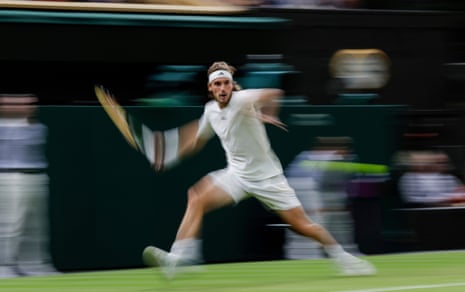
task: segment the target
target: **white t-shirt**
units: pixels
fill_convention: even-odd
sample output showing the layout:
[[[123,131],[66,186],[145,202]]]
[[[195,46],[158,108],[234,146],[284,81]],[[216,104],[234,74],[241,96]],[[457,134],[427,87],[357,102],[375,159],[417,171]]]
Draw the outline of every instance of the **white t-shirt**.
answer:
[[[215,134],[218,136],[225,151],[228,164],[228,168],[240,177],[247,180],[254,181],[260,180],[272,177],[283,173],[281,163],[271,148],[266,131],[265,127],[261,121],[257,118],[257,110],[254,104],[260,95],[260,89],[251,89],[233,92],[230,102],[225,108],[221,109],[215,100],[209,101],[205,106],[204,113],[200,119],[198,132],[197,136],[208,138]]]

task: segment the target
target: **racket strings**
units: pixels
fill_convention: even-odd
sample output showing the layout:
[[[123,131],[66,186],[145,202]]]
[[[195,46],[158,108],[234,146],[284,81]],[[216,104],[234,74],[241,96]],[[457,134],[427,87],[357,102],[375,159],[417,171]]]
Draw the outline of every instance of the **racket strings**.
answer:
[[[128,143],[133,147],[139,150],[139,148],[132,132],[128,123],[128,115],[124,109],[116,102],[114,97],[107,90],[101,86],[96,86],[95,89],[96,96],[111,119],[120,131]]]

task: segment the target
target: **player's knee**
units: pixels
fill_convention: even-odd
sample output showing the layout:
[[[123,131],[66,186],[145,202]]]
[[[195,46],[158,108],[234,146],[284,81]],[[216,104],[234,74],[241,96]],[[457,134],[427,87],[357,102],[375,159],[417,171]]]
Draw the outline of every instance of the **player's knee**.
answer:
[[[198,197],[199,196],[198,193],[194,187],[190,187],[187,192],[188,202],[195,201]]]
[[[195,187],[190,187],[192,188],[189,188],[187,193],[188,197],[188,205],[191,207],[203,207],[203,202],[202,197]]]

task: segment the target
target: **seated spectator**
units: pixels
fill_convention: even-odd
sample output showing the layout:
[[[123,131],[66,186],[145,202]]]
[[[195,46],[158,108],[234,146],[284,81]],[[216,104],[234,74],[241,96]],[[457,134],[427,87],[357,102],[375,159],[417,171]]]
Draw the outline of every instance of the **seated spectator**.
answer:
[[[433,152],[428,151],[424,152],[416,152],[410,153],[407,158],[408,170],[402,175],[399,181],[399,190],[402,197],[407,206],[413,207],[450,206],[460,204],[465,204],[465,188],[463,182],[459,180],[456,176],[451,173],[451,165],[448,156],[442,152]]]

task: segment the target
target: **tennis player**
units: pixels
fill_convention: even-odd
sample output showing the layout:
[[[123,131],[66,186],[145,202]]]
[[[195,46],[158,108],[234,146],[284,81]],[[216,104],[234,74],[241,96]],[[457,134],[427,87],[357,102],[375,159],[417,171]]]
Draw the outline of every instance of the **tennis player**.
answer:
[[[279,89],[254,89],[242,90],[232,77],[236,69],[225,62],[214,62],[208,70],[208,90],[211,100],[205,105],[204,112],[199,120],[196,136],[188,152],[199,150],[214,134],[218,136],[225,151],[227,160],[227,168],[210,172],[188,190],[188,204],[174,242],[169,252],[153,246],[146,247],[143,253],[144,262],[149,265],[159,265],[166,278],[173,278],[180,267],[197,264],[202,262],[200,232],[203,217],[207,212],[224,206],[237,203],[249,197],[254,197],[269,209],[275,212],[296,232],[320,243],[343,275],[373,275],[376,271],[373,265],[346,252],[323,227],[309,219],[295,193],[286,180],[279,160],[270,146],[264,122],[285,129],[285,125],[279,119],[279,100],[285,93]]]

